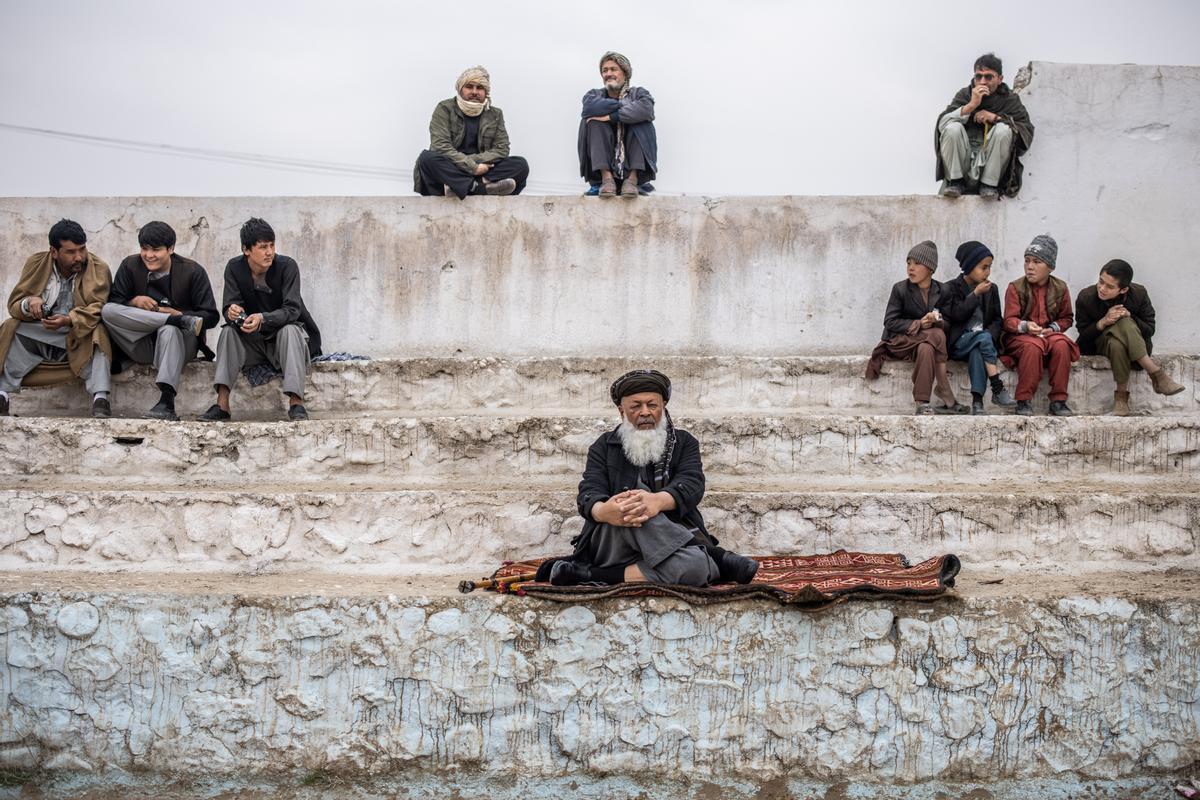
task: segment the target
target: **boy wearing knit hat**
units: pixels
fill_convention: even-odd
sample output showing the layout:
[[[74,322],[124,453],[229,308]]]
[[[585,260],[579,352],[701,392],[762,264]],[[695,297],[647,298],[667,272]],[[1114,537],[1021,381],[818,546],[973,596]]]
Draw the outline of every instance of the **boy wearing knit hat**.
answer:
[[[1045,368],[1049,370],[1050,403],[1049,414],[1056,416],[1069,416],[1073,414],[1067,403],[1071,363],[1079,360],[1080,350],[1075,342],[1064,334],[1073,324],[1074,318],[1069,290],[1065,282],[1051,275],[1056,265],[1058,249],[1056,241],[1046,234],[1035,237],[1025,251],[1024,268],[1025,276],[1009,284],[1005,295],[1003,328],[1005,352],[1001,361],[1017,370],[1016,413],[1024,416],[1033,415],[1031,401]]]
[[[464,71],[455,83],[456,95],[437,104],[429,124],[430,147],[419,154],[414,170],[414,191],[425,196],[453,196],[463,200],[468,195],[501,195],[520,194],[528,180],[529,166],[524,158],[510,155],[509,140],[502,111],[491,103],[490,75],[483,66],[474,66]]]
[[[869,381],[878,378],[884,359],[913,361],[913,395],[917,415],[966,413],[969,409],[956,401],[946,370],[948,355],[944,329],[945,323],[938,308],[944,292],[943,285],[932,277],[937,268],[938,260],[936,245],[928,240],[915,245],[909,252],[906,259],[907,279],[897,282],[892,288],[885,314],[883,335],[871,355],[865,376]],[[937,393],[943,404],[934,408],[930,401],[935,379],[937,384]]]
[[[1113,415],[1126,416],[1131,413],[1128,386],[1132,369],[1144,369],[1150,377],[1155,393],[1174,396],[1185,388],[1173,380],[1165,370],[1150,357],[1156,324],[1155,311],[1145,287],[1132,282],[1133,268],[1125,260],[1113,259],[1101,268],[1097,284],[1082,289],[1076,300],[1078,343],[1082,354],[1101,355],[1109,359],[1116,384]]]
[[[984,414],[983,397],[989,384],[992,390],[992,404],[1010,408],[1016,404],[999,375],[999,355],[1002,315],[998,288],[989,280],[994,256],[988,248],[978,241],[969,241],[960,245],[955,254],[962,274],[944,284],[940,309],[948,325],[947,341],[952,359],[967,361],[972,395],[971,414]]]

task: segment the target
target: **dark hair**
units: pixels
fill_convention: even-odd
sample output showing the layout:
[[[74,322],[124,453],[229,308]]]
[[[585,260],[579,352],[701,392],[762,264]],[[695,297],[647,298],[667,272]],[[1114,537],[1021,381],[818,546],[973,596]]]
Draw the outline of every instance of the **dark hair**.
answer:
[[[275,233],[271,226],[264,220],[260,218],[251,218],[240,228],[240,238],[243,249],[252,249],[258,242],[275,242]]]
[[[1101,271],[1116,279],[1120,288],[1123,289],[1128,288],[1132,281],[1133,277],[1133,269],[1129,263],[1121,259],[1113,259],[1102,266]]]
[[[999,75],[1003,75],[1002,62],[994,53],[988,52],[976,59],[973,69],[977,71],[981,68],[991,70],[995,72]]]
[[[78,245],[85,245],[87,241],[86,233],[77,222],[64,218],[53,225],[49,232],[48,238],[50,247],[56,250],[60,248],[63,241],[66,240]]]
[[[176,233],[167,223],[160,221],[151,221],[142,227],[138,233],[138,242],[141,247],[160,248],[173,248],[176,243]]]

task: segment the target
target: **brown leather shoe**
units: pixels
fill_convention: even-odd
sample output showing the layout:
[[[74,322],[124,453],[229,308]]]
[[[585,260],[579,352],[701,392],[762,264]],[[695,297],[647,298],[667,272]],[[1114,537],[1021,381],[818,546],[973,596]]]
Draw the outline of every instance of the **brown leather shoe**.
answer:
[[[1174,395],[1184,391],[1185,387],[1172,379],[1165,369],[1161,368],[1150,377],[1153,385],[1153,392],[1164,395]]]
[[[625,179],[622,183],[619,195],[624,198],[635,198],[639,196],[640,192],[637,185],[631,179]]]
[[[599,191],[599,197],[604,198],[611,198],[616,196],[617,188],[614,180],[611,177],[603,179]]]
[[[1129,403],[1130,393],[1127,391],[1114,390],[1114,405],[1112,414],[1116,416],[1129,416],[1131,412]]]

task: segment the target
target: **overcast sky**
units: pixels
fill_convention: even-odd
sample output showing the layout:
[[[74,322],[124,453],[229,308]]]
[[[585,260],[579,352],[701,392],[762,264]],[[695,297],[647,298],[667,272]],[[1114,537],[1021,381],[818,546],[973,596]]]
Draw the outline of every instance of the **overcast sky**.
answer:
[[[505,113],[513,151],[531,162],[530,194],[571,194],[581,190],[575,147],[581,94],[599,84],[598,57],[610,48],[629,56],[634,80],[656,97],[661,192],[669,194],[932,194],[932,129],[936,115],[968,79],[974,57],[992,49],[1004,60],[1006,80],[1029,61],[1200,65],[1200,2],[1118,2],[823,2],[734,0],[587,4],[582,2],[424,3],[301,0],[174,2],[159,0],[0,0],[0,122],[95,137],[369,168],[384,177],[278,168],[69,141],[0,128],[0,195],[410,195],[412,162],[428,142],[427,121],[436,102],[452,95],[454,80],[463,68],[480,62],[492,73],[493,101]]]

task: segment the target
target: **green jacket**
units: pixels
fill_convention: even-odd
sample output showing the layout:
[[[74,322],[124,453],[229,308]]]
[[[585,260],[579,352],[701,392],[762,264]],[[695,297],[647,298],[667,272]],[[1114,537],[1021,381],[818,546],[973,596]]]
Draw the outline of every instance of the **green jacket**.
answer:
[[[465,116],[457,106],[456,98],[452,97],[438,103],[435,108],[429,124],[430,140],[430,150],[446,156],[456,163],[466,174],[473,174],[476,167],[482,163],[491,163],[508,156],[510,145],[502,111],[494,106],[487,109],[480,115],[479,134],[479,153],[468,156],[459,150],[463,143],[465,128]],[[419,172],[414,165],[414,191],[420,193],[422,186]]]

